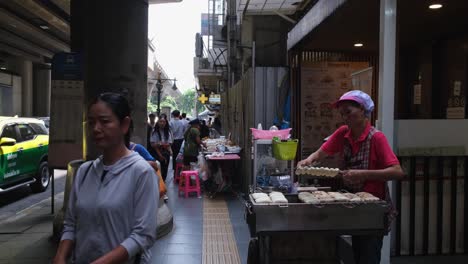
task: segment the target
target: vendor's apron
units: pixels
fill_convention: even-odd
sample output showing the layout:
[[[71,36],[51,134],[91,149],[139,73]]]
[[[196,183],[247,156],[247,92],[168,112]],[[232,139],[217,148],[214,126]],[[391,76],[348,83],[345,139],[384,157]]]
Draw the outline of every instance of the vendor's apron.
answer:
[[[362,142],[358,152],[353,155],[351,146],[348,140],[345,140],[344,148],[343,153],[345,164],[346,169],[352,169],[369,170],[370,151],[371,145],[371,140],[373,136],[378,130],[372,126],[366,139]],[[389,206],[386,221],[386,225],[387,231],[390,231],[391,224],[396,217],[397,211],[392,202],[387,183],[385,185],[385,199]],[[362,192],[364,188],[365,182],[363,179],[362,181],[358,181],[351,184],[347,183],[344,184],[344,188],[352,192]]]

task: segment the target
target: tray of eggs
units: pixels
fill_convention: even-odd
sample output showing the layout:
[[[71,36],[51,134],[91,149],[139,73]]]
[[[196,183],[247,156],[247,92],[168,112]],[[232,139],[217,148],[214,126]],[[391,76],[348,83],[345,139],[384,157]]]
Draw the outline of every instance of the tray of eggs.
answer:
[[[300,167],[302,166],[296,168],[296,175],[306,175],[324,177],[336,177],[339,173],[340,169],[336,168],[321,167],[307,166]]]

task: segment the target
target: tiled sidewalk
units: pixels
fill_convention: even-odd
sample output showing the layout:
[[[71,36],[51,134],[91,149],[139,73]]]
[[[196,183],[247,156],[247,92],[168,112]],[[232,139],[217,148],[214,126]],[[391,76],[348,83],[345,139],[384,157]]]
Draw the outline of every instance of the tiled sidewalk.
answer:
[[[249,236],[247,226],[243,218],[243,212],[242,203],[232,194],[224,194],[225,204],[220,194],[217,199],[213,200],[204,196],[199,198],[193,194],[187,199],[182,196],[178,196],[177,191],[178,185],[172,182],[172,177],[168,177],[167,183],[169,200],[168,205],[172,211],[174,220],[174,228],[171,233],[157,241],[153,251],[153,263],[177,264],[181,263],[190,264],[211,264],[207,262],[216,258],[206,258],[207,254],[217,255],[232,256],[224,258],[225,262],[221,260],[217,259],[215,264],[221,264],[228,263],[237,264],[246,263]],[[219,220],[223,220],[226,224],[231,223],[233,236],[232,243],[235,239],[236,244],[222,245],[222,241],[204,241],[219,243],[218,252],[205,244],[205,251],[203,245],[204,242],[203,229],[207,234],[216,231],[210,231],[209,227],[212,226],[213,222],[207,222],[217,216]],[[215,214],[210,216],[210,211]],[[203,204],[207,204],[205,209]],[[204,218],[205,220],[205,230],[204,227]]]
[[[153,248],[153,259],[152,263],[165,263],[169,264],[174,263],[200,264],[202,257],[203,227],[203,199],[192,196],[186,199],[182,196],[178,196],[177,191],[177,185],[172,183],[172,177],[168,177],[167,182],[168,196],[169,198],[168,205],[173,214],[174,223],[174,227],[171,233],[158,240]]]

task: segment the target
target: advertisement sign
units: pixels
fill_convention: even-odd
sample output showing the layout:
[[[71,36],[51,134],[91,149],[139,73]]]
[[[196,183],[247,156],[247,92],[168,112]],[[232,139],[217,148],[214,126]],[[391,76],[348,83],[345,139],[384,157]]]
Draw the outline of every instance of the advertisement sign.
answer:
[[[212,104],[221,104],[221,98],[220,94],[212,94],[214,93],[210,94],[209,99],[209,103]]]
[[[218,19],[217,15],[205,13],[202,13],[201,16],[201,35],[204,36],[213,35],[214,29],[215,26],[218,25]]]

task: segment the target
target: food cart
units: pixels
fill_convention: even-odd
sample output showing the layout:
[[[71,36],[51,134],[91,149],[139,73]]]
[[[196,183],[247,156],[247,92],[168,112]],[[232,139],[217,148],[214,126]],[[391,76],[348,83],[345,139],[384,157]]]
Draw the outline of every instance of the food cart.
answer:
[[[361,235],[384,234],[386,230],[385,219],[388,205],[384,201],[362,202],[324,202],[317,204],[307,204],[300,201],[297,194],[285,194],[288,203],[279,204],[269,203],[256,203],[251,193],[246,203],[246,219],[252,239],[249,248],[249,258],[248,263],[278,263],[280,258],[286,264],[288,260],[292,263],[339,263],[339,257],[335,249],[318,250],[312,246],[315,236],[322,244],[327,244],[333,248],[336,244],[336,238],[342,235]],[[308,256],[301,256],[296,253],[286,256],[272,253],[283,252],[287,254],[295,251],[300,252],[309,252]],[[272,240],[283,241],[288,241],[288,237],[298,241],[310,241],[301,245],[291,240],[286,244],[276,243]],[[273,244],[280,244],[282,248],[274,248]],[[323,252],[328,252],[328,256],[323,256]],[[301,250],[300,247],[306,247]]]
[[[319,187],[313,186],[297,187],[297,182],[292,189],[277,190],[283,192],[287,202],[257,202],[252,195],[262,192],[267,193],[272,190],[264,187],[260,189],[256,187],[259,165],[254,161],[255,166],[253,184],[245,201],[245,216],[249,229],[251,237],[247,262],[251,264],[290,263],[353,263],[352,254],[345,257],[346,246],[343,247],[342,236],[363,235],[382,235],[386,233],[386,216],[389,204],[367,193],[359,193],[362,197],[347,192],[342,189],[341,180],[337,177],[337,170],[332,168],[298,168],[294,170],[293,164],[284,165],[291,170],[292,179],[308,182],[301,178],[312,178],[314,183],[319,183]],[[330,194],[331,198],[323,199],[313,199],[307,202],[301,196],[300,192],[307,192],[312,196],[319,193]],[[341,198],[341,194],[356,198],[355,199]],[[258,152],[252,156],[256,159]],[[340,199],[332,199],[340,195]],[[254,146],[258,145],[254,139]],[[352,262],[347,262],[350,258]]]

